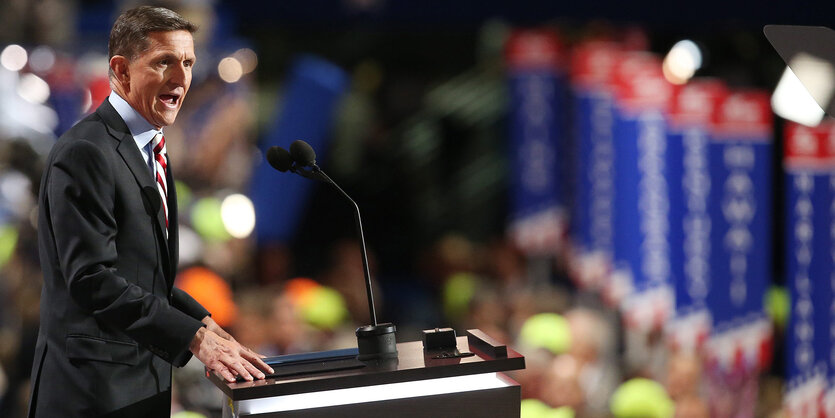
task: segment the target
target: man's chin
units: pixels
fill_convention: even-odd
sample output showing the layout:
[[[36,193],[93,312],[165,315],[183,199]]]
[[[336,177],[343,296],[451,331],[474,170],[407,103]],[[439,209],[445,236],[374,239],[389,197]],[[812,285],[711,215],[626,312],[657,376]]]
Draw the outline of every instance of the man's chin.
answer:
[[[169,113],[159,115],[156,119],[156,124],[157,124],[161,127],[172,125],[174,123],[177,116],[178,112],[174,112],[173,114]]]

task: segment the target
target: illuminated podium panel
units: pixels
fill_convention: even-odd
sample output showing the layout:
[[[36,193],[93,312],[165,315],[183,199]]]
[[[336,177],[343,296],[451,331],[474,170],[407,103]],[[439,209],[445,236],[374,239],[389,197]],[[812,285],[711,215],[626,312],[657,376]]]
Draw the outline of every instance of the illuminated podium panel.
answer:
[[[525,368],[524,357],[508,347],[506,356],[502,354],[495,357],[469,345],[467,337],[457,337],[458,351],[475,353],[471,357],[443,358],[440,350],[424,351],[421,341],[397,343],[398,359],[365,361],[365,367],[267,379],[253,382],[228,383],[211,373],[208,378],[227,396],[223,408],[223,418],[250,417],[314,418],[325,417],[392,417],[402,418],[435,416],[440,417],[519,417],[521,396],[519,384],[501,372]]]

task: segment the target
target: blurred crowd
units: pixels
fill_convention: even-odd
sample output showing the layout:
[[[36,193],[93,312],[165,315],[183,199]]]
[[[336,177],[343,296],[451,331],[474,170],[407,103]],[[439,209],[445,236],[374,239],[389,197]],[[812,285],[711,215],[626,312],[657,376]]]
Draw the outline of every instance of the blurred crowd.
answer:
[[[522,417],[709,417],[711,388],[699,354],[673,351],[662,331],[636,332],[625,329],[620,314],[597,294],[578,288],[568,276],[567,252],[533,256],[524,253],[505,236],[502,203],[494,199],[476,210],[489,218],[465,217],[463,230],[453,222],[424,227],[420,239],[398,238],[410,252],[397,255],[398,268],[391,268],[389,241],[369,239],[369,254],[379,319],[397,324],[397,341],[418,340],[422,329],[452,326],[461,336],[466,329],[478,328],[526,356],[526,369],[510,373],[522,386]],[[267,356],[356,346],[354,330],[369,321],[360,250],[347,214],[347,234],[325,238],[311,250],[311,236],[285,241],[258,241],[252,231],[231,232],[221,213],[222,202],[229,196],[248,193],[254,170],[263,160],[259,143],[283,94],[279,81],[258,73],[258,58],[263,58],[267,45],[256,46],[236,33],[210,0],[155,2],[173,8],[201,26],[196,41],[198,60],[194,82],[175,125],[165,130],[178,190],[181,232],[180,272],[176,284],[194,296],[243,344]],[[41,165],[56,137],[107,97],[106,29],[119,11],[136,3],[125,0],[107,8],[95,3],[96,13],[82,14],[82,2],[10,0],[0,3],[0,91],[0,394],[0,417],[23,417],[28,399],[28,382],[37,331],[41,280],[36,241],[36,206]],[[376,163],[406,146],[391,143],[417,128],[410,115],[429,112],[422,106],[427,85],[442,82],[405,77],[383,81],[379,64],[357,59],[350,68],[351,84],[337,111],[328,164],[338,181],[345,178],[350,190],[381,204],[370,212],[385,212],[385,194],[377,191],[388,181]],[[174,415],[219,417],[223,396],[204,376],[202,365],[195,360],[175,373]],[[727,401],[725,416],[779,416],[782,389],[779,374],[764,369],[753,383],[742,378]],[[495,25],[481,33],[476,68],[477,76],[499,84],[502,76],[490,58],[499,49]],[[444,160],[432,174],[436,195],[416,176],[411,187],[443,204],[451,162]],[[327,216],[349,210],[322,194],[333,192],[326,189],[310,198],[311,212]],[[437,117],[440,135],[454,136],[466,127],[451,113]],[[406,227],[397,222],[390,234],[423,229],[423,224]],[[23,45],[23,65],[15,67],[14,45]],[[99,19],[97,24],[72,26],[72,22]],[[303,235],[310,219],[302,219],[297,234]],[[390,213],[386,217],[366,218],[368,224],[396,216]],[[452,156],[457,149],[443,149],[441,158]],[[425,212],[409,219],[425,219]]]

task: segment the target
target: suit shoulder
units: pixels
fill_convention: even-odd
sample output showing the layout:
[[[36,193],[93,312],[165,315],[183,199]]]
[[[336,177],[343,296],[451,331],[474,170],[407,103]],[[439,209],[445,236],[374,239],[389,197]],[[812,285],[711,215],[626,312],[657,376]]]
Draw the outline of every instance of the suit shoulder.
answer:
[[[50,160],[54,160],[60,156],[101,158],[107,150],[113,148],[113,138],[109,133],[104,123],[98,115],[93,113],[77,123],[61,136],[53,147],[50,153],[51,157]]]
[[[109,134],[106,125],[99,115],[94,112],[73,125],[69,130],[59,137],[58,142],[63,142],[81,139],[94,142],[112,138]]]
[[[102,147],[98,141],[90,140],[83,138],[69,138],[61,140],[55,144],[50,152],[47,165],[50,166],[58,165],[85,166],[106,166],[108,160],[106,147]]]

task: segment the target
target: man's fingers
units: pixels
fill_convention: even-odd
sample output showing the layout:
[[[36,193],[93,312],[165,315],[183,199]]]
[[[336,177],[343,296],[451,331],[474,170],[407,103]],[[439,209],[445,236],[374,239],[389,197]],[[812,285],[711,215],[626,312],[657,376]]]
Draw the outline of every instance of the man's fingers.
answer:
[[[239,362],[238,362],[231,364],[231,368],[235,370],[241,376],[248,381],[252,381],[253,379],[252,375],[248,372],[244,365]]]
[[[258,379],[264,379],[265,377],[264,373],[248,362],[247,361],[244,365],[248,372],[253,376]]]
[[[229,382],[236,382],[236,375],[250,382],[256,378],[261,379],[265,378],[265,372],[274,373],[273,369],[263,362],[258,354],[234,341],[228,333],[231,340],[222,339],[221,335],[208,330],[199,350],[194,354],[205,364],[215,366],[210,368]],[[205,344],[209,345],[205,347],[201,347]]]
[[[244,357],[257,367],[259,369],[270,373],[274,373],[273,368],[268,365],[262,360],[262,356],[250,350],[250,351],[245,353]]]
[[[222,369],[217,371],[226,381],[230,383],[234,383],[236,380],[235,376],[226,368],[225,367]]]

